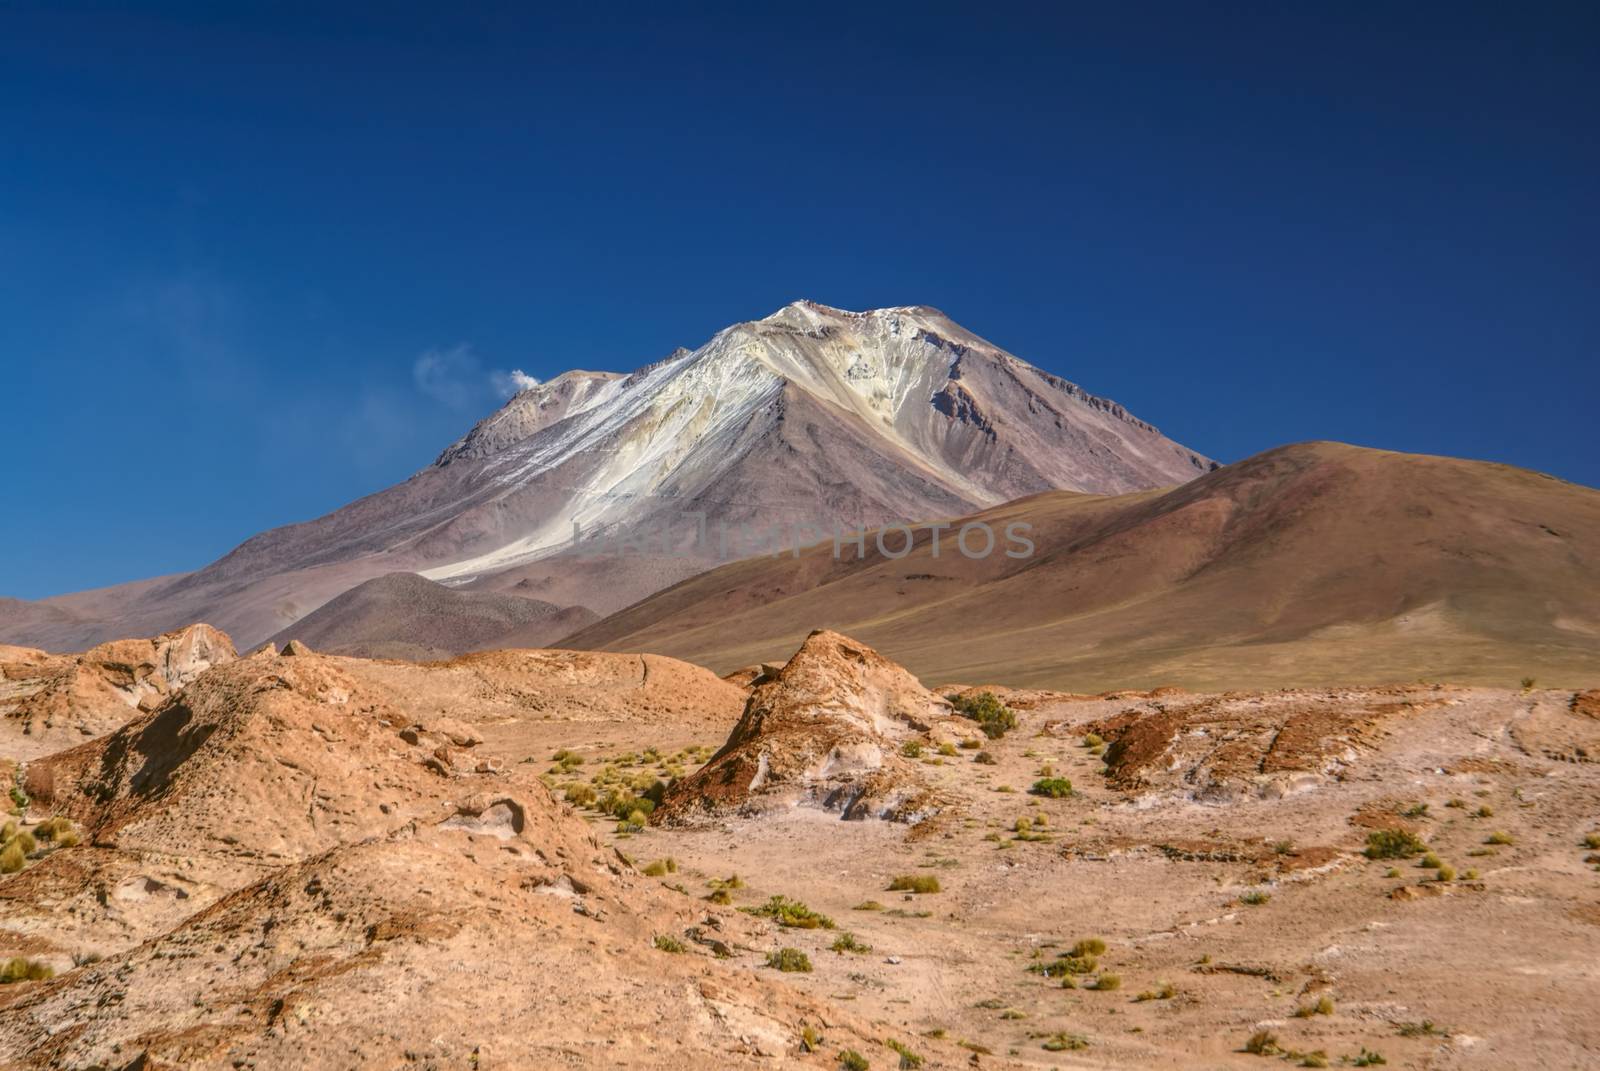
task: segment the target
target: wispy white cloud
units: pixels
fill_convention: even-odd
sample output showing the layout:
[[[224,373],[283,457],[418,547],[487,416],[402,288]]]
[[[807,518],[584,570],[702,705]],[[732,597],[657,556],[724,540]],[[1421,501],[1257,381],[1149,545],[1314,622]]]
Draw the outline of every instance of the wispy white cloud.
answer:
[[[497,393],[504,398],[510,398],[523,391],[540,385],[541,381],[535,377],[528,375],[520,369],[514,369],[508,373],[498,371],[491,374],[491,380]]]
[[[453,409],[468,409],[476,405],[482,395],[484,379],[479,360],[468,344],[463,343],[446,349],[430,349],[418,356],[412,364],[413,381],[421,393]]]

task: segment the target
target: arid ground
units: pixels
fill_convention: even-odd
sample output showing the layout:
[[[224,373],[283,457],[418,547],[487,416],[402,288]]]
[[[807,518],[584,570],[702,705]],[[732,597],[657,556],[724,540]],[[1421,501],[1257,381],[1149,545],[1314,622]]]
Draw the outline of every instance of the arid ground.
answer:
[[[0,1067],[837,1067],[853,1053],[873,1067],[1239,1067],[1371,1065],[1428,1067],[1593,1067],[1600,1045],[1592,1010],[1600,973],[1600,695],[1419,685],[1208,695],[1168,689],[1087,697],[968,683],[931,689],[850,638],[819,632],[789,664],[720,680],[701,668],[655,656],[508,651],[424,665],[271,651],[195,669],[193,635],[146,644],[144,669],[7,648],[1,750],[33,836],[19,868],[0,877],[0,958],[19,979],[0,986]],[[942,697],[983,715],[986,691],[1012,712],[1014,726],[993,737]],[[128,724],[96,736],[116,703]],[[127,696],[127,679],[145,679],[142,710]]]

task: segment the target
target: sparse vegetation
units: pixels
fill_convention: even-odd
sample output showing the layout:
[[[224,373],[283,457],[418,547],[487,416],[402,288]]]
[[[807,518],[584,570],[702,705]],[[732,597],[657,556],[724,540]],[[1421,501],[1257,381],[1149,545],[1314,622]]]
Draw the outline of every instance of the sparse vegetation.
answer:
[[[842,953],[867,954],[872,952],[872,946],[859,941],[852,933],[844,932],[837,937],[831,946],[831,950],[836,953]]]
[[[1413,819],[1417,819],[1427,817],[1429,812],[1429,805],[1425,802],[1420,802],[1406,808],[1400,812],[1403,817]]]
[[[903,1071],[914,1071],[923,1065],[923,1058],[904,1044],[894,1039],[885,1039],[884,1045],[899,1055],[899,1068]]]
[[[947,697],[959,714],[977,722],[986,735],[992,739],[999,739],[1016,726],[1017,720],[1014,712],[1003,704],[992,692],[985,691],[972,695]]]
[[[1485,843],[1490,845],[1501,846],[1508,846],[1514,844],[1514,838],[1508,833],[1501,831],[1497,831],[1492,833],[1486,838]]]
[[[22,870],[26,863],[26,854],[22,849],[20,838],[14,838],[0,850],[0,874],[10,874]]]
[[[986,750],[981,750],[973,757],[973,761],[978,764],[994,766],[998,764],[998,761],[992,753]]]
[[[38,824],[33,830],[33,834],[38,840],[47,841],[52,841],[63,835],[71,832],[73,828],[72,823],[67,817],[58,815],[50,818]]]
[[[785,973],[808,973],[812,971],[812,964],[805,952],[791,947],[783,947],[769,954],[767,961],[767,966]]]
[[[1121,984],[1121,979],[1119,975],[1110,973],[1102,973],[1096,977],[1093,983],[1085,988],[1101,991],[1111,991],[1119,989]]]
[[[1161,982],[1156,989],[1148,989],[1140,992],[1134,999],[1139,1002],[1145,1002],[1170,999],[1176,995],[1176,988],[1171,982]]]
[[[1473,812],[1473,816],[1479,818],[1485,818],[1492,817],[1495,813],[1492,807],[1486,805],[1482,805]]]
[[[865,1057],[855,1050],[843,1050],[839,1056],[839,1066],[842,1071],[869,1071],[870,1063]]]
[[[1251,890],[1239,896],[1239,901],[1243,904],[1251,906],[1257,906],[1262,905],[1270,901],[1271,894],[1261,890]]]
[[[1075,943],[1069,954],[1076,957],[1085,957],[1098,956],[1104,954],[1107,948],[1106,941],[1097,937],[1081,939]]]
[[[1362,1067],[1386,1065],[1387,1061],[1380,1053],[1369,1050],[1364,1045],[1357,1056],[1350,1059],[1351,1066]]]
[[[21,957],[13,957],[0,966],[0,984],[9,984],[18,982],[44,980],[52,977],[55,971],[47,964]]]
[[[1051,1036],[1040,1044],[1044,1050],[1053,1052],[1062,1051],[1079,1051],[1089,1047],[1089,1042],[1083,1035],[1068,1033],[1059,1033]]]
[[[1398,1031],[1400,1036],[1409,1038],[1422,1037],[1449,1037],[1448,1031],[1437,1028],[1432,1020],[1424,1020],[1420,1022],[1408,1022],[1399,1024]]]
[[[905,758],[912,759],[918,759],[922,757],[923,753],[923,746],[921,742],[916,740],[908,740],[901,746],[901,753]]]
[[[835,929],[835,922],[827,916],[813,911],[801,902],[791,900],[781,895],[773,895],[767,903],[754,907],[748,907],[739,909],[747,914],[774,919],[781,927],[803,929]]]
[[[1365,855],[1371,859],[1407,858],[1421,854],[1427,850],[1427,844],[1409,831],[1395,829],[1375,830],[1368,834]]]
[[[677,864],[675,859],[669,857],[659,859],[647,865],[642,871],[646,876],[661,877],[677,872]]]
[[[1582,843],[1585,848],[1592,850],[1600,849],[1600,832],[1591,832],[1585,836]]]
[[[1536,679],[1532,676],[1521,678],[1521,687],[1524,692],[1528,692],[1533,690],[1536,684]]]
[[[1418,866],[1427,869],[1435,869],[1442,865],[1442,861],[1434,852],[1430,851],[1423,855],[1419,861]]]
[[[910,892],[916,894],[929,894],[941,892],[941,886],[937,878],[931,875],[899,875],[892,880],[888,887],[888,891]]]
[[[1277,1036],[1268,1030],[1260,1030],[1251,1035],[1244,1045],[1243,1051],[1258,1056],[1277,1056],[1283,1054],[1278,1042]]]
[[[1324,995],[1312,1004],[1300,1006],[1293,1015],[1297,1018],[1310,1018],[1317,1015],[1328,1016],[1333,1014],[1335,1006],[1331,996]]]
[[[1456,876],[1456,872],[1454,868],[1446,864],[1438,867],[1436,871],[1436,877],[1439,882],[1450,882],[1455,880]]]
[[[876,900],[866,900],[854,906],[852,910],[859,911],[884,911],[884,905]]]
[[[1029,790],[1030,794],[1051,798],[1065,798],[1072,796],[1073,788],[1070,779],[1051,777],[1038,779]]]
[[[672,954],[684,954],[687,950],[683,943],[670,935],[659,935],[654,938],[654,948]]]

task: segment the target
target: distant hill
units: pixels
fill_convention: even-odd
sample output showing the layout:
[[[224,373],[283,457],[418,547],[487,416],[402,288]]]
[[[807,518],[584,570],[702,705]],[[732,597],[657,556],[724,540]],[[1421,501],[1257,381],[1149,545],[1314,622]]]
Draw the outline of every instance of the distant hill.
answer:
[[[420,660],[448,658],[469,651],[502,647],[544,647],[599,618],[594,612],[583,607],[559,607],[541,600],[490,592],[457,591],[414,574],[394,573],[364,582],[333,599],[272,639],[280,646],[295,638],[319,651],[335,654]]]
[[[827,543],[800,556],[740,561],[680,583],[563,641],[566,646],[665,653],[726,672],[756,661],[780,659],[816,628],[838,629],[881,651],[928,681],[988,681],[1083,691],[1174,684],[1205,690],[1429,679],[1515,686],[1526,676],[1548,686],[1600,682],[1600,491],[1504,465],[1364,449],[1330,442],[1277,448],[1172,489],[1108,496],[1056,492],[1034,495],[974,516],[1001,530],[1011,521],[1032,524],[1033,557],[969,560],[951,550],[946,532],[941,557],[932,557],[930,532],[922,531],[911,555],[891,561],[868,543],[869,557],[835,561]]]

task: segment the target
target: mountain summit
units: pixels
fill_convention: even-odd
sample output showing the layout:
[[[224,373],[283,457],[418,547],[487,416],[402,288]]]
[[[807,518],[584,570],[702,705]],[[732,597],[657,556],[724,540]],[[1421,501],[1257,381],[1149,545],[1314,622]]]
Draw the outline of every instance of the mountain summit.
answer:
[[[966,330],[935,309],[915,305],[855,313],[801,300],[765,318],[725,328],[696,350],[680,350],[631,374],[572,371],[523,390],[409,480],[313,521],[265,532],[198,572],[158,582],[53,600],[0,626],[0,638],[65,646],[205,618],[253,645],[363,580],[395,571],[609,612],[714,564],[683,553],[707,531],[787,524],[823,530],[957,516],[1046,489],[1119,493],[1181,483],[1217,467],[1114,403],[1040,370]],[[652,553],[597,558],[581,551],[620,543],[652,548]]]

